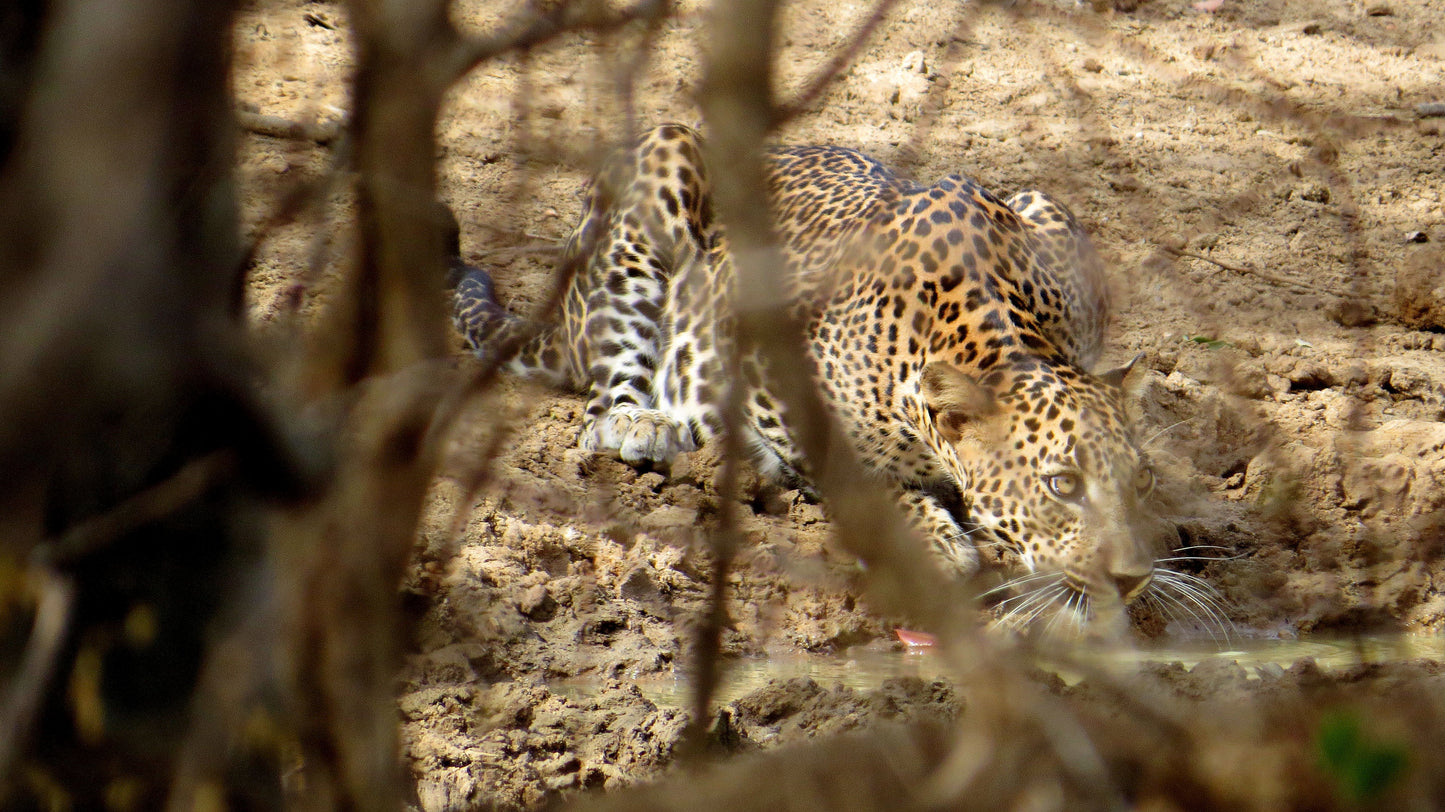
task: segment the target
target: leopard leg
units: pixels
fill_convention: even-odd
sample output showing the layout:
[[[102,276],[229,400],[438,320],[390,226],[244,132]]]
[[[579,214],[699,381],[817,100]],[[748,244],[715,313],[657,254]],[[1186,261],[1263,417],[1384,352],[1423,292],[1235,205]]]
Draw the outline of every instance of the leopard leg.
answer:
[[[679,414],[664,397],[659,403],[655,377],[669,337],[687,332],[675,322],[672,291],[680,269],[697,264],[704,257],[710,218],[698,135],[687,128],[669,125],[650,131],[628,155],[631,164],[609,213],[607,234],[600,240],[588,268],[589,284],[583,342],[590,394],[579,443],[586,450],[615,451],[627,462],[668,462],[678,453],[696,449],[698,440],[688,415]]]
[[[588,302],[585,332],[590,392],[579,443],[584,450],[615,451],[625,462],[669,462],[676,454],[697,448],[690,431],[679,421],[654,406],[653,381],[662,339],[659,317],[663,314],[671,270],[647,250],[650,244],[645,231],[621,218],[600,262],[606,266],[603,283],[593,290]]]
[[[946,574],[961,578],[968,578],[977,574],[980,568],[980,554],[968,534],[959,524],[951,512],[932,494],[917,489],[904,489],[900,494],[899,503],[910,526],[927,540],[929,548]]]

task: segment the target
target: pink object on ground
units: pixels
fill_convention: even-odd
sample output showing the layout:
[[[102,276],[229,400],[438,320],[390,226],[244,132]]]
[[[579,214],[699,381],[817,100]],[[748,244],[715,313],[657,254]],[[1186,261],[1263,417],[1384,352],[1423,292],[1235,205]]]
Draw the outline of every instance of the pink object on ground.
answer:
[[[912,647],[930,647],[936,645],[936,638],[932,635],[927,633],[910,631],[898,628],[895,628],[894,632],[898,639],[906,645]]]

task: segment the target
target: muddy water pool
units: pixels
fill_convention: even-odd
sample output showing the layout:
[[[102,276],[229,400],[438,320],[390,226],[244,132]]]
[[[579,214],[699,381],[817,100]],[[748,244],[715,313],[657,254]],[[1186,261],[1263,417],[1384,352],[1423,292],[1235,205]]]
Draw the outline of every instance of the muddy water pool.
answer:
[[[1056,661],[1039,660],[1039,666],[1057,673],[1067,682],[1077,681],[1082,669],[1121,671],[1146,663],[1179,663],[1188,669],[1206,659],[1235,660],[1252,678],[1309,657],[1325,670],[1344,669],[1358,664],[1423,659],[1445,661],[1445,635],[1379,634],[1354,637],[1307,637],[1288,639],[1233,637],[1229,640],[1193,639],[1168,640],[1137,647],[1100,648],[1081,645],[1069,649]],[[944,657],[928,646],[900,649],[857,649],[833,656],[791,654],[728,661],[716,701],[725,704],[778,679],[809,678],[825,688],[837,685],[860,690],[872,689],[893,678],[913,676],[928,680],[946,677],[950,669]],[[672,674],[632,679],[649,699],[660,706],[685,707],[691,700],[691,685],[686,673],[680,669]],[[555,682],[549,687],[563,696],[580,700],[595,693],[604,685],[602,680],[582,678]]]

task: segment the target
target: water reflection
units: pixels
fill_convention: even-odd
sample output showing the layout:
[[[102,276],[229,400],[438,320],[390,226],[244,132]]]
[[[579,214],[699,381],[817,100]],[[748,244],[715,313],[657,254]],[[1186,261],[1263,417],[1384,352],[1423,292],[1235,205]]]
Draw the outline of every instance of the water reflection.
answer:
[[[1108,670],[1133,667],[1140,663],[1180,663],[1187,669],[1206,659],[1216,658],[1237,661],[1251,677],[1263,670],[1288,667],[1299,659],[1312,658],[1322,669],[1333,670],[1369,663],[1421,659],[1445,661],[1445,637],[1397,634],[1347,638],[1255,639],[1233,637],[1224,648],[1210,640],[1173,640],[1140,648],[1109,650],[1082,648],[1068,652],[1065,663],[1039,663],[1070,682],[1076,681],[1079,668]],[[927,648],[901,650],[853,650],[838,656],[788,655],[729,661],[716,701],[728,703],[776,679],[810,678],[824,688],[838,685],[861,690],[871,690],[890,678],[913,676],[930,681],[948,674],[943,660]],[[682,707],[689,702],[690,690],[687,678],[681,673],[631,679],[650,700],[660,705]],[[571,699],[584,699],[598,692],[603,683],[595,678],[557,681],[549,686],[556,692]]]

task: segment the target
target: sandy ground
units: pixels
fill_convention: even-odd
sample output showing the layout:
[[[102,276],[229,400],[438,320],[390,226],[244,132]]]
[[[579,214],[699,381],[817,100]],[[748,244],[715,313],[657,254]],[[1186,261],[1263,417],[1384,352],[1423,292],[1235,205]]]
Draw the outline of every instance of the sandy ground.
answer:
[[[1417,117],[1416,105],[1445,99],[1445,3],[1435,0],[1226,1],[1212,13],[1175,0],[1100,13],[1063,4],[900,4],[829,91],[781,133],[782,141],[857,146],[922,180],[962,171],[1002,194],[1037,186],[1068,202],[1107,256],[1116,301],[1110,366],[1144,352],[1137,416],[1161,473],[1160,502],[1191,545],[1214,545],[1213,558],[1183,567],[1215,584],[1241,636],[1379,630],[1438,631],[1445,622],[1440,516],[1445,502],[1445,230],[1442,119]],[[703,529],[719,509],[706,454],[684,460],[666,477],[575,450],[581,399],[509,382],[474,410],[435,488],[407,596],[421,619],[413,660],[402,677],[401,710],[422,808],[534,808],[571,789],[632,783],[671,765],[686,715],[647,701],[631,682],[679,668],[708,587]],[[663,28],[634,78],[630,109],[621,100],[641,32],[567,37],[530,55],[484,64],[454,89],[437,129],[440,188],[462,223],[464,257],[492,269],[508,306],[523,313],[546,297],[555,251],[579,213],[579,191],[601,155],[633,129],[664,121],[696,122],[704,15],[691,3]],[[858,564],[831,546],[824,510],[798,493],[749,480],[743,490],[747,548],[734,575],[725,650],[732,657],[889,646],[892,624],[858,600]],[[346,112],[349,52],[344,7],[330,1],[281,0],[257,5],[239,21],[236,93],[243,107],[298,120],[335,120]],[[885,719],[951,716],[961,707],[948,683],[900,680],[871,693],[789,682],[731,704],[719,745],[737,751]],[[249,307],[262,341],[324,305],[327,277],[347,261],[348,192],[336,183],[321,216],[270,232],[252,270]],[[786,6],[778,89],[786,98],[828,62],[870,10],[863,2],[812,0]],[[242,143],[242,206],[253,229],[296,184],[325,177],[332,157],[323,147],[250,135]],[[514,4],[458,2],[457,24],[478,34],[498,28]],[[593,677],[603,689],[586,701],[558,696],[549,679]],[[1156,635],[1201,633],[1181,619],[1144,618],[1143,630]],[[1311,697],[1308,668],[1265,680]]]

